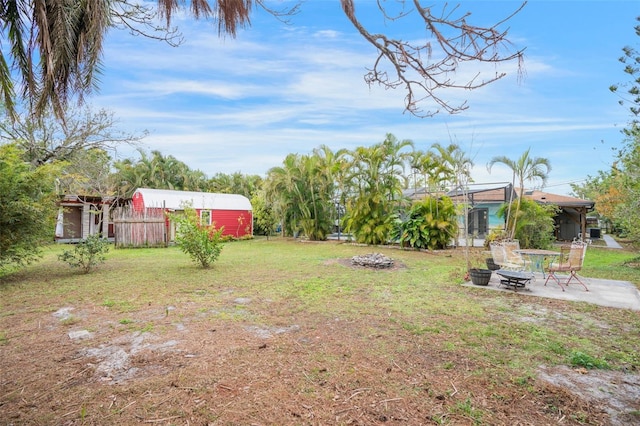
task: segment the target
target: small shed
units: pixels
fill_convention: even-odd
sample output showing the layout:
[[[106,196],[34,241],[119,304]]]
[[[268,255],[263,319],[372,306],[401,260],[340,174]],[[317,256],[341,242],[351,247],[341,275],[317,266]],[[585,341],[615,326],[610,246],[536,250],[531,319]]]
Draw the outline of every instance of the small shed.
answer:
[[[212,193],[158,189],[138,188],[132,196],[133,210],[140,212],[146,209],[162,209],[167,212],[179,212],[184,210],[186,205],[194,208],[201,219],[201,223],[208,225],[214,223],[217,228],[224,227],[223,235],[238,238],[253,235],[253,225],[252,206],[248,198],[242,195],[236,194]],[[169,241],[175,240],[175,225],[170,222],[166,222],[169,229]]]
[[[63,195],[58,201],[58,205],[59,209],[55,229],[55,241],[58,243],[76,243],[82,241],[91,235],[100,234],[113,242],[114,237],[114,231],[113,224],[110,219],[110,212],[112,207],[118,200],[114,197],[89,196],[77,195]]]

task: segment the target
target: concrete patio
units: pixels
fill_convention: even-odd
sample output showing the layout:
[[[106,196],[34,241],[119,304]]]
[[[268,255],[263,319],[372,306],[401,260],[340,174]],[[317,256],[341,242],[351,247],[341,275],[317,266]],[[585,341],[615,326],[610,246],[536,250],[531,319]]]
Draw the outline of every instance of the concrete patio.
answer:
[[[590,278],[579,276],[590,291],[585,291],[584,287],[574,280],[566,287],[564,293],[556,282],[550,279],[545,287],[545,278],[540,274],[535,274],[535,278],[528,283],[524,289],[518,289],[515,293],[520,295],[551,298],[570,301],[585,302],[603,306],[636,310],[640,311],[640,292],[635,285],[627,281],[621,281]],[[514,290],[505,287],[501,285],[499,276],[494,272],[488,285],[484,286],[473,285],[470,281],[464,285],[496,291],[501,291],[514,293]],[[561,280],[567,276],[559,275]]]

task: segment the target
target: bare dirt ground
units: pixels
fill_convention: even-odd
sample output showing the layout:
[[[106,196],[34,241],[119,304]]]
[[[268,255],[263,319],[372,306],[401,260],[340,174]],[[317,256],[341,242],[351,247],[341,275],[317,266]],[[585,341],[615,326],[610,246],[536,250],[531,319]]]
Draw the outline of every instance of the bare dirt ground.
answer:
[[[128,313],[126,321],[105,306],[82,305],[51,307],[54,313],[26,309],[10,318],[13,335],[11,344],[0,345],[0,425],[94,425],[127,424],[184,425],[409,425],[445,424],[530,425],[625,425],[638,423],[638,415],[628,414],[640,410],[640,380],[637,374],[541,367],[538,379],[499,381],[493,373],[502,367],[477,361],[463,350],[452,350],[443,343],[449,336],[435,334],[429,343],[418,342],[397,324],[383,319],[364,317],[356,321],[301,311],[293,318],[278,317],[279,307],[272,301],[237,297],[231,289],[225,289],[225,304],[212,309],[204,304],[189,303],[169,307],[149,305],[147,310]],[[257,320],[250,311],[261,311],[261,318],[269,318],[269,326]],[[386,273],[405,266],[397,264]]]

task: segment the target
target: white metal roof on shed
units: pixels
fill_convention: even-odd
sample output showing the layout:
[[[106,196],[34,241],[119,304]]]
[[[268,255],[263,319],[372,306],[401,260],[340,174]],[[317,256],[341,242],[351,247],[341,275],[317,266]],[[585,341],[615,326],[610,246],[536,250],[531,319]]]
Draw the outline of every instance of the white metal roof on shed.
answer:
[[[252,207],[249,199],[242,195],[236,194],[212,193],[184,191],[158,189],[138,188],[135,193],[142,195],[143,201],[145,207],[163,207],[174,210],[180,210],[184,209],[185,205],[190,205],[195,209],[226,210],[236,210],[251,211]]]

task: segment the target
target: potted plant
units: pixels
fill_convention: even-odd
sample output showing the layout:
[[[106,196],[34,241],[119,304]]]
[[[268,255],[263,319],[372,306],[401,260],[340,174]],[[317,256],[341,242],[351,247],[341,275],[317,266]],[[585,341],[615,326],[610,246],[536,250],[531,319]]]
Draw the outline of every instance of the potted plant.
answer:
[[[479,285],[484,286],[488,285],[492,275],[492,270],[488,269],[473,268],[469,268],[468,273],[471,280],[474,285]]]

